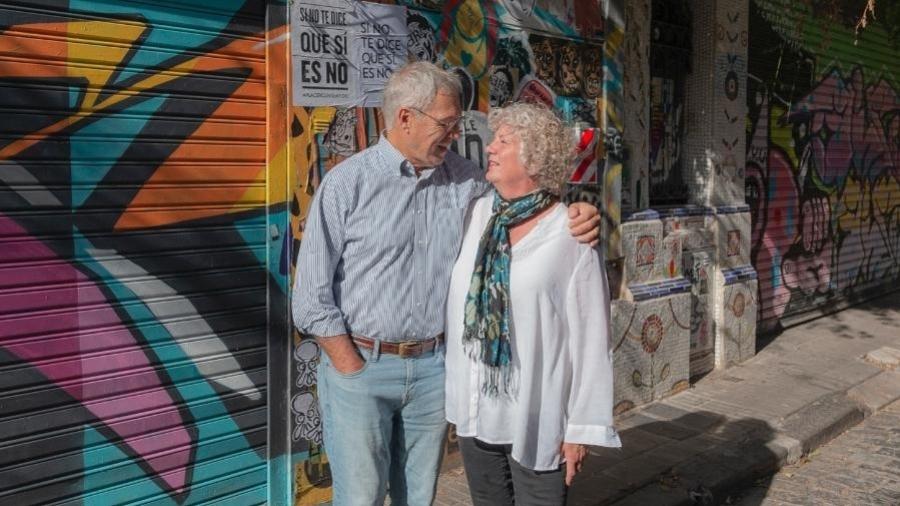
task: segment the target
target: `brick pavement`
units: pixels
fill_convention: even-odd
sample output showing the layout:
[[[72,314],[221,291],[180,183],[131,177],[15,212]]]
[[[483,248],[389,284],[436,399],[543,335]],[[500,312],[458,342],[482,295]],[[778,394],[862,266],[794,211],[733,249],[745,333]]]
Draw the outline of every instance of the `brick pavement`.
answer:
[[[743,492],[741,499],[736,502],[736,506],[783,506],[806,505],[826,506],[875,505],[900,505],[900,401],[897,401],[821,448],[799,463],[784,468],[771,478],[759,482],[753,487]]]

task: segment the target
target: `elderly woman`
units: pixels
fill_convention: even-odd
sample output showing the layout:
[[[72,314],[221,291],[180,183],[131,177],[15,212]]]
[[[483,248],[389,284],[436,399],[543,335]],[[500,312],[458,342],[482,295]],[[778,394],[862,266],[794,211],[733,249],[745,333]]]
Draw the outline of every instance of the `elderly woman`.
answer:
[[[621,446],[612,424],[613,381],[611,355],[608,343],[609,295],[602,259],[596,250],[574,240],[566,230],[567,212],[558,199],[566,179],[573,149],[572,134],[548,108],[520,102],[492,112],[488,119],[495,138],[488,148],[487,178],[495,191],[470,204],[462,246],[452,273],[447,306],[447,334],[446,416],[455,426],[474,505],[563,505],[569,484],[586,456],[586,445]]]

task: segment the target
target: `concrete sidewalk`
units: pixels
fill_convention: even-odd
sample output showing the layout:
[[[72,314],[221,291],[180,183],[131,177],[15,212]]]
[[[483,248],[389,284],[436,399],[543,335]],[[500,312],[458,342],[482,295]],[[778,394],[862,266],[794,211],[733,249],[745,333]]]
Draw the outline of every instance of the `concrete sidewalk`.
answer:
[[[900,375],[892,349],[900,353],[900,294],[892,295],[789,329],[775,338],[757,356],[740,365],[707,375],[686,391],[624,414],[616,422],[624,445],[621,450],[594,448],[570,491],[569,505],[637,505],[718,504],[724,502],[729,492],[798,459],[900,397]],[[438,484],[437,506],[471,505],[462,468],[445,471]]]

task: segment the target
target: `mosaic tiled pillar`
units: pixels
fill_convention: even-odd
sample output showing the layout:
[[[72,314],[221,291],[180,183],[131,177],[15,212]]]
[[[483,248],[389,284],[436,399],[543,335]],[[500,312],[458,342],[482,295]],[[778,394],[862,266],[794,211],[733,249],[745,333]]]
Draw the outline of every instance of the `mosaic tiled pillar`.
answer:
[[[744,268],[722,271],[717,276],[717,287],[721,292],[721,297],[717,298],[716,311],[716,343],[715,364],[717,368],[724,368],[744,361],[755,355],[756,316],[758,309],[756,272],[748,265]]]

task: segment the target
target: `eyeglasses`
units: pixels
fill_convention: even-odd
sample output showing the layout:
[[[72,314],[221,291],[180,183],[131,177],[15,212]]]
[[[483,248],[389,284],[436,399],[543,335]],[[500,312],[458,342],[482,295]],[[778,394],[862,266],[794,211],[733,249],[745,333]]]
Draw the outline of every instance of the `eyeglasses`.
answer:
[[[434,121],[444,132],[457,131],[461,128],[461,123],[464,118],[461,116],[453,120],[449,121],[441,121],[420,109],[418,108],[410,108]]]

